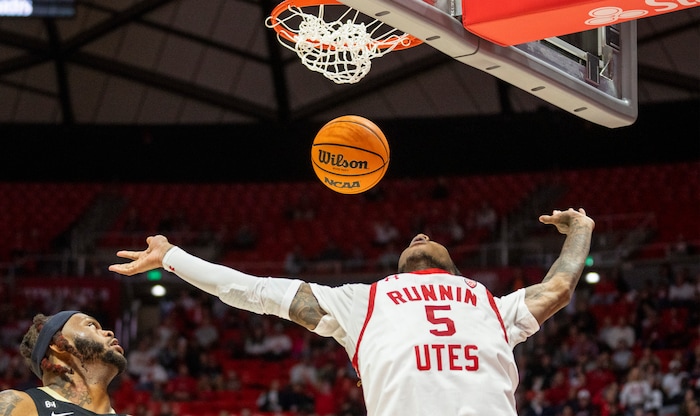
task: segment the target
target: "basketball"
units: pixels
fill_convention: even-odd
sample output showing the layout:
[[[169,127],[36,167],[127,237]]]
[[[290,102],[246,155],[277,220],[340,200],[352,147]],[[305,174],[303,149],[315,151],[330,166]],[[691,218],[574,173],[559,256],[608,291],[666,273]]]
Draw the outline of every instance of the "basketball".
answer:
[[[354,115],[345,115],[332,120],[323,126],[315,136],[311,150],[311,158],[314,172],[324,185],[337,192],[345,194],[357,194],[368,190],[377,184],[384,176],[388,168],[390,151],[385,135],[378,126],[371,121],[363,117]]]

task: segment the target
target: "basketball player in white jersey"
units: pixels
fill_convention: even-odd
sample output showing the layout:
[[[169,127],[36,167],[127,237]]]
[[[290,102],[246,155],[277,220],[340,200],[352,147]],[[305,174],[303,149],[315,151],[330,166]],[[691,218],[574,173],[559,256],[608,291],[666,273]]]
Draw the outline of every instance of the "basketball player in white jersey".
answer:
[[[146,251],[119,251],[117,255],[132,262],[110,266],[109,270],[126,275],[141,273],[161,266],[188,282],[235,307],[262,314],[272,314],[295,322],[320,335],[334,338],[345,348],[361,380],[368,415],[516,416],[515,392],[519,379],[512,348],[536,332],[544,321],[568,304],[582,272],[589,249],[594,223],[583,210],[568,209],[539,217],[542,223],[554,225],[566,237],[560,254],[541,282],[499,298],[493,296],[482,284],[460,275],[446,248],[423,234],[416,235],[400,256],[397,273],[370,284],[347,284],[336,288],[291,279],[251,276],[236,270],[204,261],[171,244],[162,236],[148,237]]]

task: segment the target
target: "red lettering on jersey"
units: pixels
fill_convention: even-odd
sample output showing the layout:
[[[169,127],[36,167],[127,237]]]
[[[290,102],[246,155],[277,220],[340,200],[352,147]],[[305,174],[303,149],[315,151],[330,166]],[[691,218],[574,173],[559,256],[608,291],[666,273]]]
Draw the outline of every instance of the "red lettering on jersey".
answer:
[[[386,293],[389,297],[395,304],[406,303],[406,301],[402,296],[400,292],[396,291],[391,291]]]
[[[464,355],[467,361],[471,363],[466,365],[464,369],[468,371],[475,371],[479,369],[479,362],[478,357],[476,353],[478,349],[476,345],[465,345],[464,348]]]
[[[436,354],[436,358],[437,368],[438,372],[443,370],[442,357],[442,351],[445,347],[445,345],[438,344],[434,344],[430,346],[433,348],[431,349],[435,350]]]
[[[425,359],[425,364],[421,360],[421,353],[419,349],[420,348],[417,344],[414,348],[416,359],[416,363],[418,371],[428,371],[431,367],[428,345],[423,345],[423,352]]]
[[[441,300],[454,300],[454,296],[452,292],[452,286],[439,285],[439,295]]]
[[[449,347],[448,348],[449,354],[448,352],[449,360],[449,366],[450,370],[461,370],[462,368],[463,367],[457,365],[456,362],[458,358],[458,356],[456,352],[456,350],[460,349],[461,346],[456,344],[451,344],[447,346]]]
[[[414,346],[414,350],[416,358],[416,368],[420,371],[428,371],[434,368],[437,371],[443,371],[443,369],[447,369],[451,371],[476,371],[479,369],[478,348],[476,345],[467,345],[463,346],[458,344],[426,344],[419,346]]]
[[[433,285],[425,286],[427,285],[421,285],[421,289],[422,295],[424,300],[437,300],[435,289]]]
[[[440,285],[434,285],[411,286],[402,288],[401,291],[387,291],[387,296],[397,305],[411,301],[453,301],[470,304],[475,307],[477,303],[477,295],[469,289],[460,286]]]
[[[422,299],[416,287],[412,286],[413,287],[404,288],[403,290],[406,295],[408,300],[411,301],[417,301],[422,300]]]
[[[474,306],[476,306],[477,301],[477,297],[476,296],[472,291],[466,289],[464,303],[470,303]]]

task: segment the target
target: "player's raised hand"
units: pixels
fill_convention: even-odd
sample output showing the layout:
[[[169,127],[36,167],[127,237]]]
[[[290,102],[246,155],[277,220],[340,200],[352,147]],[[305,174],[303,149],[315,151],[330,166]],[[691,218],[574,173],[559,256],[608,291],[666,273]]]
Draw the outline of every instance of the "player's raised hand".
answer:
[[[160,235],[147,237],[146,241],[148,245],[147,249],[143,251],[132,251],[122,250],[115,253],[119,257],[132,260],[128,263],[110,265],[108,270],[121,274],[129,276],[162,267],[162,262],[165,255],[170,248],[174,247],[164,236]]]
[[[587,216],[585,210],[581,207],[577,211],[570,207],[567,211],[554,210],[551,215],[541,215],[539,219],[541,223],[555,225],[558,231],[563,234],[568,235],[574,227],[576,225],[590,227],[591,231],[594,228],[595,224],[591,218]]]

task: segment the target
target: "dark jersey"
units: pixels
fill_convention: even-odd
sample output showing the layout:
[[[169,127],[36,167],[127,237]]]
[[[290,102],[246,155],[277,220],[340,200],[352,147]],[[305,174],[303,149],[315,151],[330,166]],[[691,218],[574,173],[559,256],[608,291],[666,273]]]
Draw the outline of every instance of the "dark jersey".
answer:
[[[38,388],[33,388],[25,391],[33,400],[37,409],[39,416],[100,416],[102,415],[85,409],[75,404],[57,399],[42,390]],[[109,414],[110,416],[114,416],[114,414]],[[129,416],[127,415],[120,415],[123,416]]]

